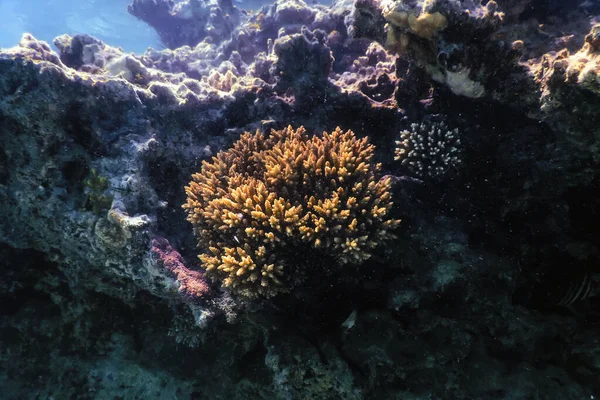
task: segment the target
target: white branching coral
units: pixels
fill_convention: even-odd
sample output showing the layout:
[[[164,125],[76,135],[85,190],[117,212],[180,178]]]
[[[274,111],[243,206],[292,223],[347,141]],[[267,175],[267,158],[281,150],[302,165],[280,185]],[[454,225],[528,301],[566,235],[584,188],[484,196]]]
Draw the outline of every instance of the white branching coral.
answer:
[[[395,160],[399,160],[412,173],[420,178],[427,179],[438,179],[446,176],[449,172],[457,169],[462,162],[461,156],[462,150],[458,129],[451,130],[442,122],[423,123],[413,123],[410,130],[405,130],[400,133],[400,140],[396,141]]]

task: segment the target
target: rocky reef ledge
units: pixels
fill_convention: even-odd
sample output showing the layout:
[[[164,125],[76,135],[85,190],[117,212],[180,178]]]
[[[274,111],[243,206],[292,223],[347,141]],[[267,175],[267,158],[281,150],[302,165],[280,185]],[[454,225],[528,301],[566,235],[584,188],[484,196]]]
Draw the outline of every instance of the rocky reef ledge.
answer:
[[[294,0],[281,0],[250,13],[227,2],[198,3],[135,0],[128,10],[156,28],[168,48],[132,55],[87,35],[59,36],[51,46],[26,33],[16,47],[0,50],[0,386],[4,398],[351,399],[582,399],[600,395],[599,209],[600,162],[599,79],[600,30],[596,9],[587,2],[525,1],[404,1],[340,0],[327,7]],[[192,226],[185,219],[186,185],[211,157],[229,148],[246,132],[279,130],[303,126],[301,145],[325,131],[359,142],[366,137],[381,180],[382,207],[366,211],[390,214],[385,244],[360,257],[361,266],[314,275],[308,259],[304,284],[269,298],[240,296],[205,276]],[[162,31],[174,21],[188,21],[177,31]],[[324,200],[319,207],[335,215],[339,209]],[[343,257],[345,244],[330,238]],[[228,222],[231,218],[216,211],[214,219]],[[315,171],[329,169],[311,158]],[[234,245],[240,237],[223,238]]]

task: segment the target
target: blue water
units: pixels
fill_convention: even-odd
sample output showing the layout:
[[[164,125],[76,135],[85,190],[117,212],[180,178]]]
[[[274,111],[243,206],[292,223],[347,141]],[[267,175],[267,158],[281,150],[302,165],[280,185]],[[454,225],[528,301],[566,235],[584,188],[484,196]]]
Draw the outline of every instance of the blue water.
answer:
[[[24,32],[29,32],[37,38],[51,43],[53,38],[64,33],[72,35],[80,33],[86,33],[96,37],[113,46],[118,46],[129,52],[141,53],[151,46],[155,48],[161,48],[160,40],[154,30],[141,21],[128,14],[127,7],[129,0],[84,0],[80,1],[64,0],[0,0],[0,47],[11,47],[17,45]]]

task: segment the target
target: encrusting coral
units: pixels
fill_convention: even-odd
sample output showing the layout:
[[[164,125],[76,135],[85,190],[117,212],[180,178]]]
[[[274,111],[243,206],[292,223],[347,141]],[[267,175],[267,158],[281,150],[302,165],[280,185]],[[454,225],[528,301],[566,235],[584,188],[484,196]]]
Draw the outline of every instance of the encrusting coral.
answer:
[[[253,134],[246,132],[229,150],[218,153],[210,162],[204,161],[201,169],[186,188],[187,202],[182,206],[188,211],[188,219],[193,225],[202,253],[199,257],[208,277],[221,282],[223,286],[242,296],[252,298],[263,296],[267,297],[287,291],[302,281],[310,267],[297,261],[297,254],[333,257],[338,265],[360,263],[369,258],[374,248],[393,236],[390,231],[400,222],[388,216],[391,206],[390,179],[376,179],[381,166],[372,162],[374,147],[368,143],[366,138],[358,139],[352,131],[343,132],[339,127],[332,132],[310,138],[303,127],[295,130],[291,126],[286,129],[273,130],[268,137],[259,131]]]

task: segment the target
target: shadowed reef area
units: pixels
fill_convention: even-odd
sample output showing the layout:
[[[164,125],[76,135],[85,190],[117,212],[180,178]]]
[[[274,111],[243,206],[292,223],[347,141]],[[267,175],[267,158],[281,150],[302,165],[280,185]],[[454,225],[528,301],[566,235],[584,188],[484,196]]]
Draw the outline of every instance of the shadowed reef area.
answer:
[[[51,45],[25,33],[17,46],[0,50],[0,394],[3,399],[381,399],[421,400],[588,399],[600,396],[600,20],[600,6],[595,1],[503,0],[480,2],[476,0],[339,0],[328,6],[293,0],[280,0],[251,12],[228,0],[195,1],[133,0],[127,11],[155,29],[165,47],[133,55],[89,35],[58,36]]]

